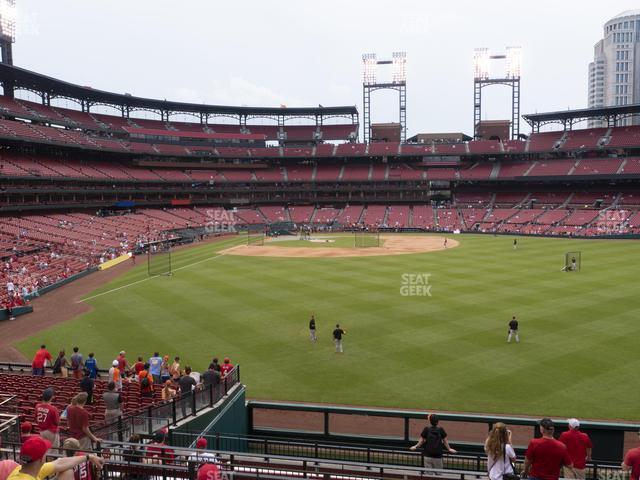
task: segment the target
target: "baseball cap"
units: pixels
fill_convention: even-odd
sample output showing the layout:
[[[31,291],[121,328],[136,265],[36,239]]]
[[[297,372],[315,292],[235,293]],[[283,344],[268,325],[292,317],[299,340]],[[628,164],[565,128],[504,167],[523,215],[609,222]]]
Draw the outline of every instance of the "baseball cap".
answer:
[[[159,431],[154,434],[153,439],[154,441],[159,443],[164,442],[166,438],[166,434],[164,432],[160,431]]]
[[[23,444],[20,450],[20,459],[21,463],[25,464],[40,460],[44,457],[46,453],[51,447],[51,443],[39,436],[30,436]]]
[[[548,418],[543,418],[543,419],[539,421],[539,425],[543,427],[546,430],[550,430],[554,429],[554,424],[552,420]]]
[[[574,418],[571,418],[567,420],[568,424],[571,428],[578,428],[580,427],[580,423],[578,419]]]
[[[27,421],[23,422],[21,422],[20,427],[22,433],[27,433],[31,432],[33,427],[31,423]]]
[[[119,353],[120,355],[124,355],[127,353],[124,351],[120,351]]]
[[[120,365],[119,364],[118,360],[113,360],[112,365],[112,366],[116,367]]]
[[[206,463],[199,468],[197,475],[197,480],[216,480],[220,479],[218,466],[212,463]]]
[[[42,396],[43,400],[48,401],[52,399],[55,393],[55,391],[53,388],[49,387],[43,391]]]
[[[203,437],[199,437],[196,442],[196,448],[201,449],[205,449],[207,446],[207,439]]]

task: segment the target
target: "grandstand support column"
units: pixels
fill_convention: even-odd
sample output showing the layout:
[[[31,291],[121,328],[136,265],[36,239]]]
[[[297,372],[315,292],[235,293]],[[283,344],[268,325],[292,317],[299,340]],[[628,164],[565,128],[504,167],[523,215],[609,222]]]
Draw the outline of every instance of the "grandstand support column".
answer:
[[[480,80],[476,78],[474,81],[474,139],[479,139],[479,129],[481,118],[481,105],[482,89],[482,85]]]
[[[365,86],[363,90],[363,139],[364,143],[369,143],[370,137],[370,89]]]

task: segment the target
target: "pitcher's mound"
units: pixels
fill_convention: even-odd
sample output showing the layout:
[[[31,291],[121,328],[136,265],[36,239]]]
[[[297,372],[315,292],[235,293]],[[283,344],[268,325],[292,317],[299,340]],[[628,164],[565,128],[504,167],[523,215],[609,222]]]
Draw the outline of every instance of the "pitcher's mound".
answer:
[[[436,251],[445,249],[445,238],[436,236],[390,235],[383,235],[379,238],[384,241],[383,246],[379,247],[360,248],[314,247],[286,247],[270,246],[267,242],[264,246],[246,245],[236,246],[219,252],[228,255],[275,257],[313,258],[344,257],[378,256],[422,253]],[[448,238],[446,248],[454,248],[460,245],[458,241]]]

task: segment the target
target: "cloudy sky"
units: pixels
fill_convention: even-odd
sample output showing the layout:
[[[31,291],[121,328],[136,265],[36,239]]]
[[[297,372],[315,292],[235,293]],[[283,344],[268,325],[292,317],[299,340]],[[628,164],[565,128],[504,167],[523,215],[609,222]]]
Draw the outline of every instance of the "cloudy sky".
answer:
[[[141,96],[208,103],[259,106],[355,105],[362,111],[361,54],[375,51],[379,58],[390,57],[392,51],[407,51],[407,133],[455,131],[472,132],[473,104],[472,52],[475,47],[487,47],[498,54],[511,45],[523,47],[522,114],[587,106],[587,69],[596,42],[602,35],[602,25],[611,17],[627,9],[638,8],[638,0],[539,0],[533,3],[508,0],[458,0],[438,1],[416,0],[325,0],[318,2],[303,0],[173,0],[18,0],[18,34],[14,49],[15,65],[86,86]],[[510,90],[497,87],[486,91],[483,119],[509,118]],[[393,121],[397,119],[397,93],[379,92],[373,96],[372,121]],[[496,63],[496,74],[502,72],[503,65]]]

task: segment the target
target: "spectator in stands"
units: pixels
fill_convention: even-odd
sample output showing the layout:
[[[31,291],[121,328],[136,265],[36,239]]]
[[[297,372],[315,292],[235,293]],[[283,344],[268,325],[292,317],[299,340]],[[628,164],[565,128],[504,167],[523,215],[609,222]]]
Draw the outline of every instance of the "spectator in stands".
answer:
[[[90,461],[86,461],[76,466],[72,469],[72,476],[69,476],[68,480],[94,480],[96,477]],[[74,438],[67,438],[64,442],[62,446],[65,457],[86,457],[85,453],[81,451],[79,442]],[[67,480],[67,476],[63,477],[59,476],[58,480]]]
[[[220,473],[218,465],[207,460],[207,462],[200,466],[197,473],[197,480],[220,480]]]
[[[203,380],[203,385],[206,389],[211,386],[216,387],[220,384],[221,376],[220,372],[216,370],[214,364],[212,363],[208,366],[208,370],[204,372],[202,376]]]
[[[34,376],[45,376],[46,361],[52,362],[52,358],[51,354],[47,351],[46,347],[43,343],[40,348],[35,354],[32,363],[32,372]]]
[[[73,348],[73,353],[71,357],[71,369],[73,377],[77,379],[81,379],[83,375],[84,366],[84,362],[83,355],[79,353],[79,349],[77,346]]]
[[[543,480],[558,480],[560,476],[560,471],[562,466],[572,469],[573,465],[566,446],[553,438],[554,430],[554,425],[552,420],[548,418],[544,418],[539,423],[539,430],[542,436],[541,438],[535,438],[530,441],[525,454],[525,462],[523,476]]]
[[[160,372],[160,380],[163,385],[167,380],[171,379],[170,371],[169,356],[165,355],[163,358],[161,365]]]
[[[142,397],[153,397],[153,378],[149,370],[149,364],[145,363],[143,368],[138,375],[138,379],[140,384],[140,392]]]
[[[162,357],[160,357],[158,352],[155,352],[153,356],[148,360],[149,367],[149,371],[153,378],[154,383],[158,384],[160,381],[160,374],[162,363]]]
[[[180,363],[180,357],[176,356],[170,368],[170,375],[174,382],[177,382],[181,374]]]
[[[29,437],[33,435],[33,426],[29,421],[25,421],[20,423],[20,443],[24,443]]]
[[[116,384],[112,381],[108,382],[107,390],[103,394],[103,398],[105,406],[105,425],[108,425],[116,421],[122,414],[121,405],[123,401],[122,395],[117,389]]]
[[[118,363],[118,367],[120,371],[120,377],[122,378],[126,378],[129,374],[130,367],[129,366],[128,360],[126,358],[126,352],[121,350],[117,358]]]
[[[585,480],[586,463],[591,461],[592,443],[588,435],[580,431],[580,423],[575,417],[568,420],[569,430],[561,434],[559,439],[566,447],[573,464],[573,469],[564,468],[563,475],[564,478]]]
[[[85,370],[89,372],[90,377],[93,379],[97,378],[98,365],[93,352],[90,352],[87,359],[84,364],[84,366]]]
[[[18,463],[12,460],[0,460],[0,480],[7,480],[8,476],[20,465]]]
[[[225,357],[223,363],[221,367],[221,374],[222,378],[226,377],[233,369],[233,365],[230,361],[229,357]]]
[[[137,379],[141,371],[145,369],[145,365],[142,357],[140,355],[133,367],[134,378]]]
[[[417,443],[409,448],[412,450],[423,449],[424,467],[428,468],[443,469],[443,458],[444,448],[449,453],[453,454],[457,453],[456,450],[452,449],[448,443],[446,431],[438,425],[439,419],[436,414],[428,414],[429,425],[424,428],[421,434],[420,439]]]
[[[87,395],[84,391],[72,398],[71,404],[67,408],[67,421],[70,436],[77,439],[80,443],[82,450],[92,450],[92,442],[100,443],[101,439],[95,436],[91,431],[89,427],[90,420],[88,411],[84,408],[87,401]]]
[[[161,399],[164,401],[168,401],[174,398],[176,394],[176,390],[173,386],[173,382],[170,380],[166,380],[162,389],[161,394]]]
[[[187,416],[186,410],[191,401],[192,391],[196,388],[197,384],[195,380],[191,375],[191,367],[186,365],[185,370],[185,374],[180,377],[179,382],[180,392],[180,396],[182,412],[183,417]]]
[[[621,464],[623,471],[630,471],[630,480],[640,480],[640,447],[635,448],[629,449],[625,455],[622,465]],[[640,439],[640,430],[638,433]]]
[[[51,403],[55,394],[54,388],[47,388],[42,393],[41,402],[37,403],[35,407],[35,413],[38,429],[40,436],[50,442],[54,448],[58,448],[60,445],[59,428],[60,420],[60,414],[58,409]]]
[[[198,372],[192,369],[191,368],[191,372],[189,374],[195,381],[198,386],[200,385],[201,381],[201,374]]]
[[[144,457],[144,453],[139,444],[143,443],[140,435],[134,434],[129,437],[128,441],[131,445],[123,451],[123,458],[126,462],[131,463],[142,463]],[[132,473],[127,473],[124,479],[129,480],[141,480],[146,477]]]
[[[147,445],[146,449],[146,457],[151,463],[166,464],[170,464],[174,462],[175,458],[175,453],[173,449],[169,448],[166,442],[167,433],[165,429],[162,429],[154,434],[153,442]]]
[[[87,395],[87,404],[93,404],[93,393],[95,382],[93,378],[91,378],[89,370],[85,370],[85,374],[84,378],[80,382],[79,386],[81,391],[85,392]]]
[[[62,475],[70,471],[76,466],[86,462],[91,462],[97,469],[102,469],[105,460],[93,454],[68,458],[60,458],[52,462],[45,463],[45,458],[47,451],[52,447],[49,441],[37,436],[32,436],[21,446],[20,453],[21,466],[14,469],[12,473],[8,476],[8,480],[38,480],[46,478],[50,478],[56,475],[61,479],[68,478]]]
[[[122,381],[121,374],[119,366],[119,360],[113,360],[112,365],[108,373],[109,381],[114,383],[116,390],[121,391],[122,389]]]
[[[485,442],[484,449],[487,455],[487,467],[490,480],[502,480],[505,474],[514,474],[512,463],[516,461],[516,455],[511,443],[511,432],[504,423],[499,422],[494,425]]]
[[[53,365],[52,373],[57,375],[58,374],[64,378],[68,377],[68,370],[69,364],[67,358],[66,360],[66,355],[65,350],[61,350]]]
[[[214,357],[212,360],[212,364],[214,365],[214,369],[222,374],[222,370],[217,357]]]

